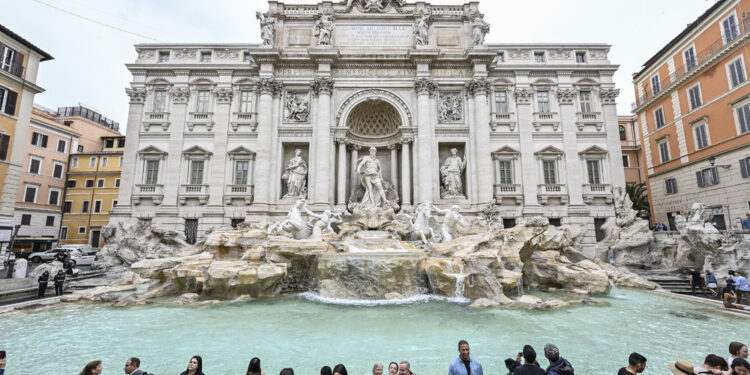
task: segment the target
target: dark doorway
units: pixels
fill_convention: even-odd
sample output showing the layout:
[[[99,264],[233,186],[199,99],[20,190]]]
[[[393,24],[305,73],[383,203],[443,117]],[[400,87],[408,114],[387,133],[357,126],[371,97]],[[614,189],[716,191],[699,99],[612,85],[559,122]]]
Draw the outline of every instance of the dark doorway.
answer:
[[[185,230],[186,242],[189,244],[195,244],[197,241],[198,219],[185,219]]]
[[[504,228],[511,228],[515,226],[516,224],[516,219],[514,218],[503,218],[503,224]]]
[[[100,246],[100,230],[92,230],[91,233],[91,246],[95,248],[101,247]]]
[[[548,218],[550,225],[557,227],[559,227],[562,225],[561,218]]]
[[[234,218],[232,219],[231,220],[231,227],[233,228],[237,228],[238,225],[244,222],[244,219],[238,219]]]
[[[669,212],[667,213],[668,225],[668,229],[671,231],[675,231],[677,230],[676,226],[675,217],[677,214],[676,212]]]
[[[606,221],[606,219],[604,218],[594,218],[595,230],[596,240],[597,242],[601,242],[605,237],[605,233],[602,229],[602,227]]]

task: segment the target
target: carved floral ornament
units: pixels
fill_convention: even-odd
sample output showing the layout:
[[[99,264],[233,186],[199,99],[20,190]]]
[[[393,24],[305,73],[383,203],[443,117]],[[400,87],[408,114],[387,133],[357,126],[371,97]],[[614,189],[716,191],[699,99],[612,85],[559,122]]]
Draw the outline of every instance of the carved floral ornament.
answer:
[[[283,84],[273,78],[262,78],[257,81],[256,90],[261,94],[266,94],[273,95],[277,94],[281,92],[283,87]]]
[[[602,104],[616,104],[616,99],[620,92],[620,90],[618,89],[602,89],[599,91],[600,99],[601,97]]]
[[[172,102],[176,104],[183,104],[187,103],[190,95],[190,90],[187,88],[173,88],[169,90],[169,94],[172,98]]]
[[[188,59],[195,58],[196,56],[197,50],[195,49],[181,48],[183,49],[179,49],[175,50],[175,58],[178,59]]]
[[[419,95],[424,94],[433,95],[437,87],[435,83],[431,79],[425,78],[421,78],[416,80],[414,85],[415,89]]]
[[[314,80],[311,86],[314,94],[317,96],[320,95],[331,95],[333,88],[333,80],[329,77],[319,77]]]
[[[572,88],[565,88],[557,90],[557,97],[560,104],[573,104],[577,95],[577,90]]]
[[[215,56],[219,59],[234,59],[239,58],[240,54],[240,51],[227,48],[223,49],[215,50]]]
[[[151,49],[139,49],[138,52],[138,58],[141,59],[151,59],[155,57],[155,50]]]
[[[490,90],[490,83],[487,79],[483,78],[479,78],[468,82],[464,85],[468,94],[473,96],[482,95],[489,96]]]
[[[230,88],[216,88],[213,92],[216,98],[217,103],[227,103],[225,104],[231,103],[232,98],[233,94],[233,90]]]
[[[146,94],[146,90],[142,88],[128,88],[127,90],[126,88],[126,93],[130,98],[130,104],[143,104],[145,100]]]
[[[516,88],[513,93],[516,101],[519,104],[530,104],[533,98],[535,91],[530,88]]]

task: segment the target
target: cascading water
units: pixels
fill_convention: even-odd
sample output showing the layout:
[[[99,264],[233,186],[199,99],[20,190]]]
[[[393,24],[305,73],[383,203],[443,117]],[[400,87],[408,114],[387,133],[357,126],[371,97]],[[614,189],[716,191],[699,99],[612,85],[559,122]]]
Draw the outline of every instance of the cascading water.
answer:
[[[523,296],[524,295],[523,282],[523,278],[521,277],[518,281],[517,288],[517,292],[519,297]]]
[[[458,263],[459,272],[451,275],[455,277],[455,290],[454,295],[458,298],[463,298],[464,296],[465,281],[464,266],[462,263]]]

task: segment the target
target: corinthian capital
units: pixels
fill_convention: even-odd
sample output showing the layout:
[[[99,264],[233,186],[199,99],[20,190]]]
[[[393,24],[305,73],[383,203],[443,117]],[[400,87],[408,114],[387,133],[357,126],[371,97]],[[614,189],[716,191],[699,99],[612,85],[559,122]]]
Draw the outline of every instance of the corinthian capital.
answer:
[[[231,103],[233,92],[231,88],[216,88],[213,92],[216,98],[217,103]]]
[[[577,92],[575,89],[569,88],[565,88],[563,89],[559,89],[557,92],[557,97],[560,104],[572,104],[574,103]]]
[[[616,99],[620,92],[620,90],[618,89],[601,89],[599,93],[602,103],[603,104],[616,104]]]
[[[142,88],[128,88],[126,89],[126,93],[130,98],[130,104],[142,104],[144,103],[146,94],[146,90]]]
[[[173,103],[178,104],[183,104],[187,103],[190,95],[190,90],[187,88],[172,88],[169,92]]]
[[[274,95],[281,92],[283,85],[279,82],[273,78],[260,78],[257,83],[256,90],[261,94],[267,94]]]
[[[333,87],[333,80],[329,77],[317,77],[313,82],[311,86],[313,91],[316,96],[321,95],[331,95]]]
[[[519,104],[530,104],[534,94],[534,90],[533,90],[529,88],[517,88],[514,92],[513,91],[516,102]]]
[[[425,78],[420,78],[415,81],[414,87],[418,95],[426,94],[427,95],[433,95],[436,89],[436,85],[431,79]]]
[[[468,94],[474,96],[482,95],[489,96],[490,90],[490,83],[487,79],[483,78],[477,78],[470,81],[465,84],[465,87]]]

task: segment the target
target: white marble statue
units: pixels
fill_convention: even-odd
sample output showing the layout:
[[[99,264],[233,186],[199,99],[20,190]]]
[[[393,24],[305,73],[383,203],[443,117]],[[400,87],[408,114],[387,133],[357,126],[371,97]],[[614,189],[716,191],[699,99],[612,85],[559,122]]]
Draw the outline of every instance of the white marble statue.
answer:
[[[434,239],[437,237],[432,225],[434,221],[432,214],[432,202],[428,201],[418,205],[415,211],[414,220],[412,224],[412,228],[415,233],[418,234],[425,245],[429,245],[428,239]]]
[[[304,239],[309,238],[312,233],[312,229],[305,220],[302,215],[303,209],[305,209],[306,203],[305,199],[299,199],[291,207],[286,219],[282,221],[273,224],[268,227],[267,232],[270,235],[279,234],[282,232],[286,232],[292,235],[296,239]]]
[[[461,98],[459,94],[440,94],[440,120],[446,122],[450,122],[461,121],[462,117],[461,102]]]
[[[299,149],[295,149],[295,154],[289,161],[285,170],[282,176],[282,180],[286,181],[287,191],[284,198],[295,197],[304,197],[307,191],[306,184],[306,179],[308,172],[308,167],[306,162],[302,156],[302,151]]]
[[[415,23],[413,32],[415,36],[417,46],[423,46],[429,44],[429,23],[431,18],[431,14],[425,13],[418,17]]]
[[[473,20],[472,31],[472,45],[476,46],[480,46],[484,44],[486,34],[490,32],[490,25],[484,21],[482,15],[476,15]]]
[[[359,159],[356,166],[356,170],[360,177],[360,183],[365,188],[365,192],[360,204],[366,207],[379,207],[389,204],[387,199],[382,176],[382,169],[379,161],[376,156],[378,150],[374,147],[370,147],[369,154]]]
[[[333,211],[326,209],[322,214],[316,214],[313,212],[305,205],[303,209],[312,219],[307,223],[312,229],[310,239],[317,239],[322,237],[323,235],[335,232],[332,226],[334,224],[340,224],[344,221],[341,217],[341,212],[337,210]]]
[[[364,3],[364,10],[367,11],[378,10],[376,11],[381,11],[385,10],[383,5],[382,0],[365,0]]]
[[[463,229],[469,225],[461,214],[459,213],[460,207],[454,204],[450,209],[441,209],[431,204],[433,210],[437,213],[444,216],[440,229],[442,241],[449,241],[458,237]]]
[[[261,36],[264,45],[274,45],[275,29],[275,25],[276,19],[273,17],[263,15],[261,12],[256,12],[256,18],[260,21],[261,29]]]
[[[306,95],[302,94],[288,93],[287,98],[285,105],[285,119],[289,121],[300,122],[304,122],[308,120],[309,114],[309,105],[308,100]]]
[[[458,156],[458,150],[455,148],[451,148],[451,155],[444,162],[440,168],[441,180],[442,184],[441,189],[441,197],[445,198],[450,197],[463,197],[462,175],[466,165],[466,161],[465,156],[462,158]]]
[[[334,27],[333,22],[333,16],[329,15],[322,15],[320,19],[316,21],[316,25],[315,26],[318,45],[331,45],[331,40],[332,32]]]

